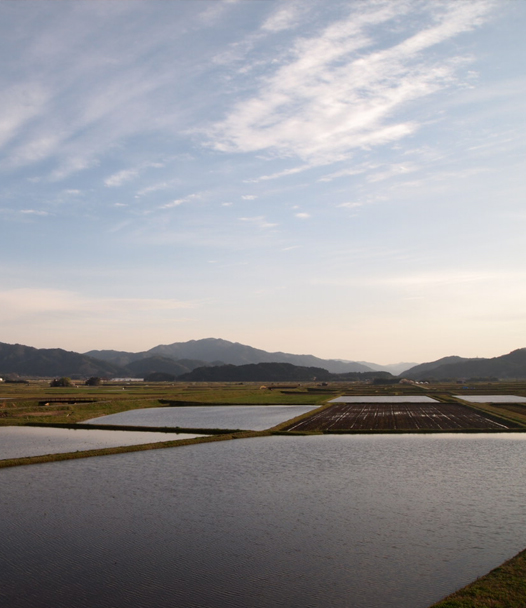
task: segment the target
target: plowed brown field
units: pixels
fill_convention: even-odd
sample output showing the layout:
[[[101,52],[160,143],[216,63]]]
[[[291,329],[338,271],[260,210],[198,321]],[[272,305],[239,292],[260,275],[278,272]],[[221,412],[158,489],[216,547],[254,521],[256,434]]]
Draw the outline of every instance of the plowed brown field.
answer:
[[[518,428],[514,424],[503,420],[498,422],[466,406],[451,403],[421,404],[348,404],[338,403],[299,422],[295,423],[283,429],[289,431],[373,430],[438,430],[442,431],[477,430],[504,430]]]

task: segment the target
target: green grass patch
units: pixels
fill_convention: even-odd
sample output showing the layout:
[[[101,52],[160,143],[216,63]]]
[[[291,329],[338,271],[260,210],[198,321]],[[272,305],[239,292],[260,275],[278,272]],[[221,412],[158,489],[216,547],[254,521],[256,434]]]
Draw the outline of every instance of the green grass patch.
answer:
[[[489,573],[430,607],[431,608],[526,608],[526,550],[525,550]]]
[[[304,391],[293,394],[284,394],[277,390],[262,389],[260,384],[246,384],[242,385],[213,383],[193,385],[167,383],[118,385],[108,383],[96,388],[80,386],[76,388],[50,388],[47,382],[35,382],[25,385],[0,383],[0,425],[18,425],[33,422],[75,423],[98,417],[135,409],[157,407],[228,405],[320,405],[328,398],[328,394]]]

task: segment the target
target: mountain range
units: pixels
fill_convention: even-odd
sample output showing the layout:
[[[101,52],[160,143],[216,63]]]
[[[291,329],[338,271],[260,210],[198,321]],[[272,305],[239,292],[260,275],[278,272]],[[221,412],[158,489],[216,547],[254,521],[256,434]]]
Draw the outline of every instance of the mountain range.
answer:
[[[0,376],[14,374],[41,377],[67,376],[78,378],[93,376],[108,377],[143,377],[155,372],[167,373],[176,377],[202,367],[225,365],[241,365],[267,363],[289,363],[296,366],[322,368],[333,373],[372,372],[370,368],[362,364],[350,361],[326,360],[310,355],[296,355],[282,352],[272,353],[245,345],[220,339],[211,338],[167,345],[160,345],[146,351],[136,353],[112,350],[95,350],[82,354],[60,349],[39,349],[18,344],[13,345],[0,343]]]
[[[214,365],[221,364],[241,365],[272,362],[289,363],[299,366],[312,367],[320,367],[332,373],[362,372],[373,371],[370,367],[359,362],[321,359],[312,355],[298,355],[281,352],[269,352],[238,343],[220,339],[208,338],[199,340],[193,340],[165,345],[160,345],[141,353],[128,353],[120,351],[102,350],[91,350],[84,355],[122,366],[127,366],[132,362],[151,357],[158,356],[178,361],[182,359],[199,361]]]
[[[401,369],[401,376],[415,381],[477,378],[526,379],[526,348],[522,348],[505,355],[489,359],[452,356],[402,369],[411,364],[398,364],[390,366],[382,366],[360,362],[318,358],[312,355],[298,355],[281,352],[270,352],[222,339],[208,338],[157,346],[147,351],[137,353],[111,350],[93,350],[83,354],[59,349],[38,349],[24,345],[0,343],[0,376],[15,374],[24,376],[45,377],[68,376],[75,378],[83,378],[91,376],[110,377],[144,377],[153,373],[165,373],[177,378],[199,368],[226,366],[261,365],[267,363],[279,363],[308,368],[320,368],[334,374],[365,373],[376,372],[379,377],[385,377],[387,371],[392,373]],[[217,376],[217,372],[200,372],[200,377]]]
[[[98,376],[111,377],[122,373],[120,367],[108,362],[99,361],[81,354],[60,349],[39,349],[18,344],[13,345],[0,343],[0,376],[13,374],[36,377],[73,376],[82,377]]]

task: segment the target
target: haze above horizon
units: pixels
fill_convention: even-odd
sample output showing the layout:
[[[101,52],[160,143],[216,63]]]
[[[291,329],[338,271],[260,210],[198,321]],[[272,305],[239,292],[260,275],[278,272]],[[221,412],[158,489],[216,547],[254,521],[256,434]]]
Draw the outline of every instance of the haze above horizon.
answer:
[[[154,346],[215,336],[272,352],[306,353],[325,358],[386,363],[436,360],[443,356],[494,357],[524,346],[526,329],[525,213],[525,3],[511,0],[379,0],[360,2],[209,0],[123,0],[112,2],[26,0],[0,3],[1,46],[0,145],[2,180],[0,188],[0,341],[83,352],[98,348],[140,352]]]

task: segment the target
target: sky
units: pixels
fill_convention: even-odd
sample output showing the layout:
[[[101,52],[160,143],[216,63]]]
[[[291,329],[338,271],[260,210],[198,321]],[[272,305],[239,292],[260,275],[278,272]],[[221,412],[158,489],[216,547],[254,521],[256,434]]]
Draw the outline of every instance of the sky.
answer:
[[[27,0],[0,5],[0,342],[83,352],[93,349],[140,351],[159,345],[214,336],[268,350],[381,363],[432,361],[446,355],[493,357],[526,346],[526,112],[526,2],[519,0],[210,0]]]

